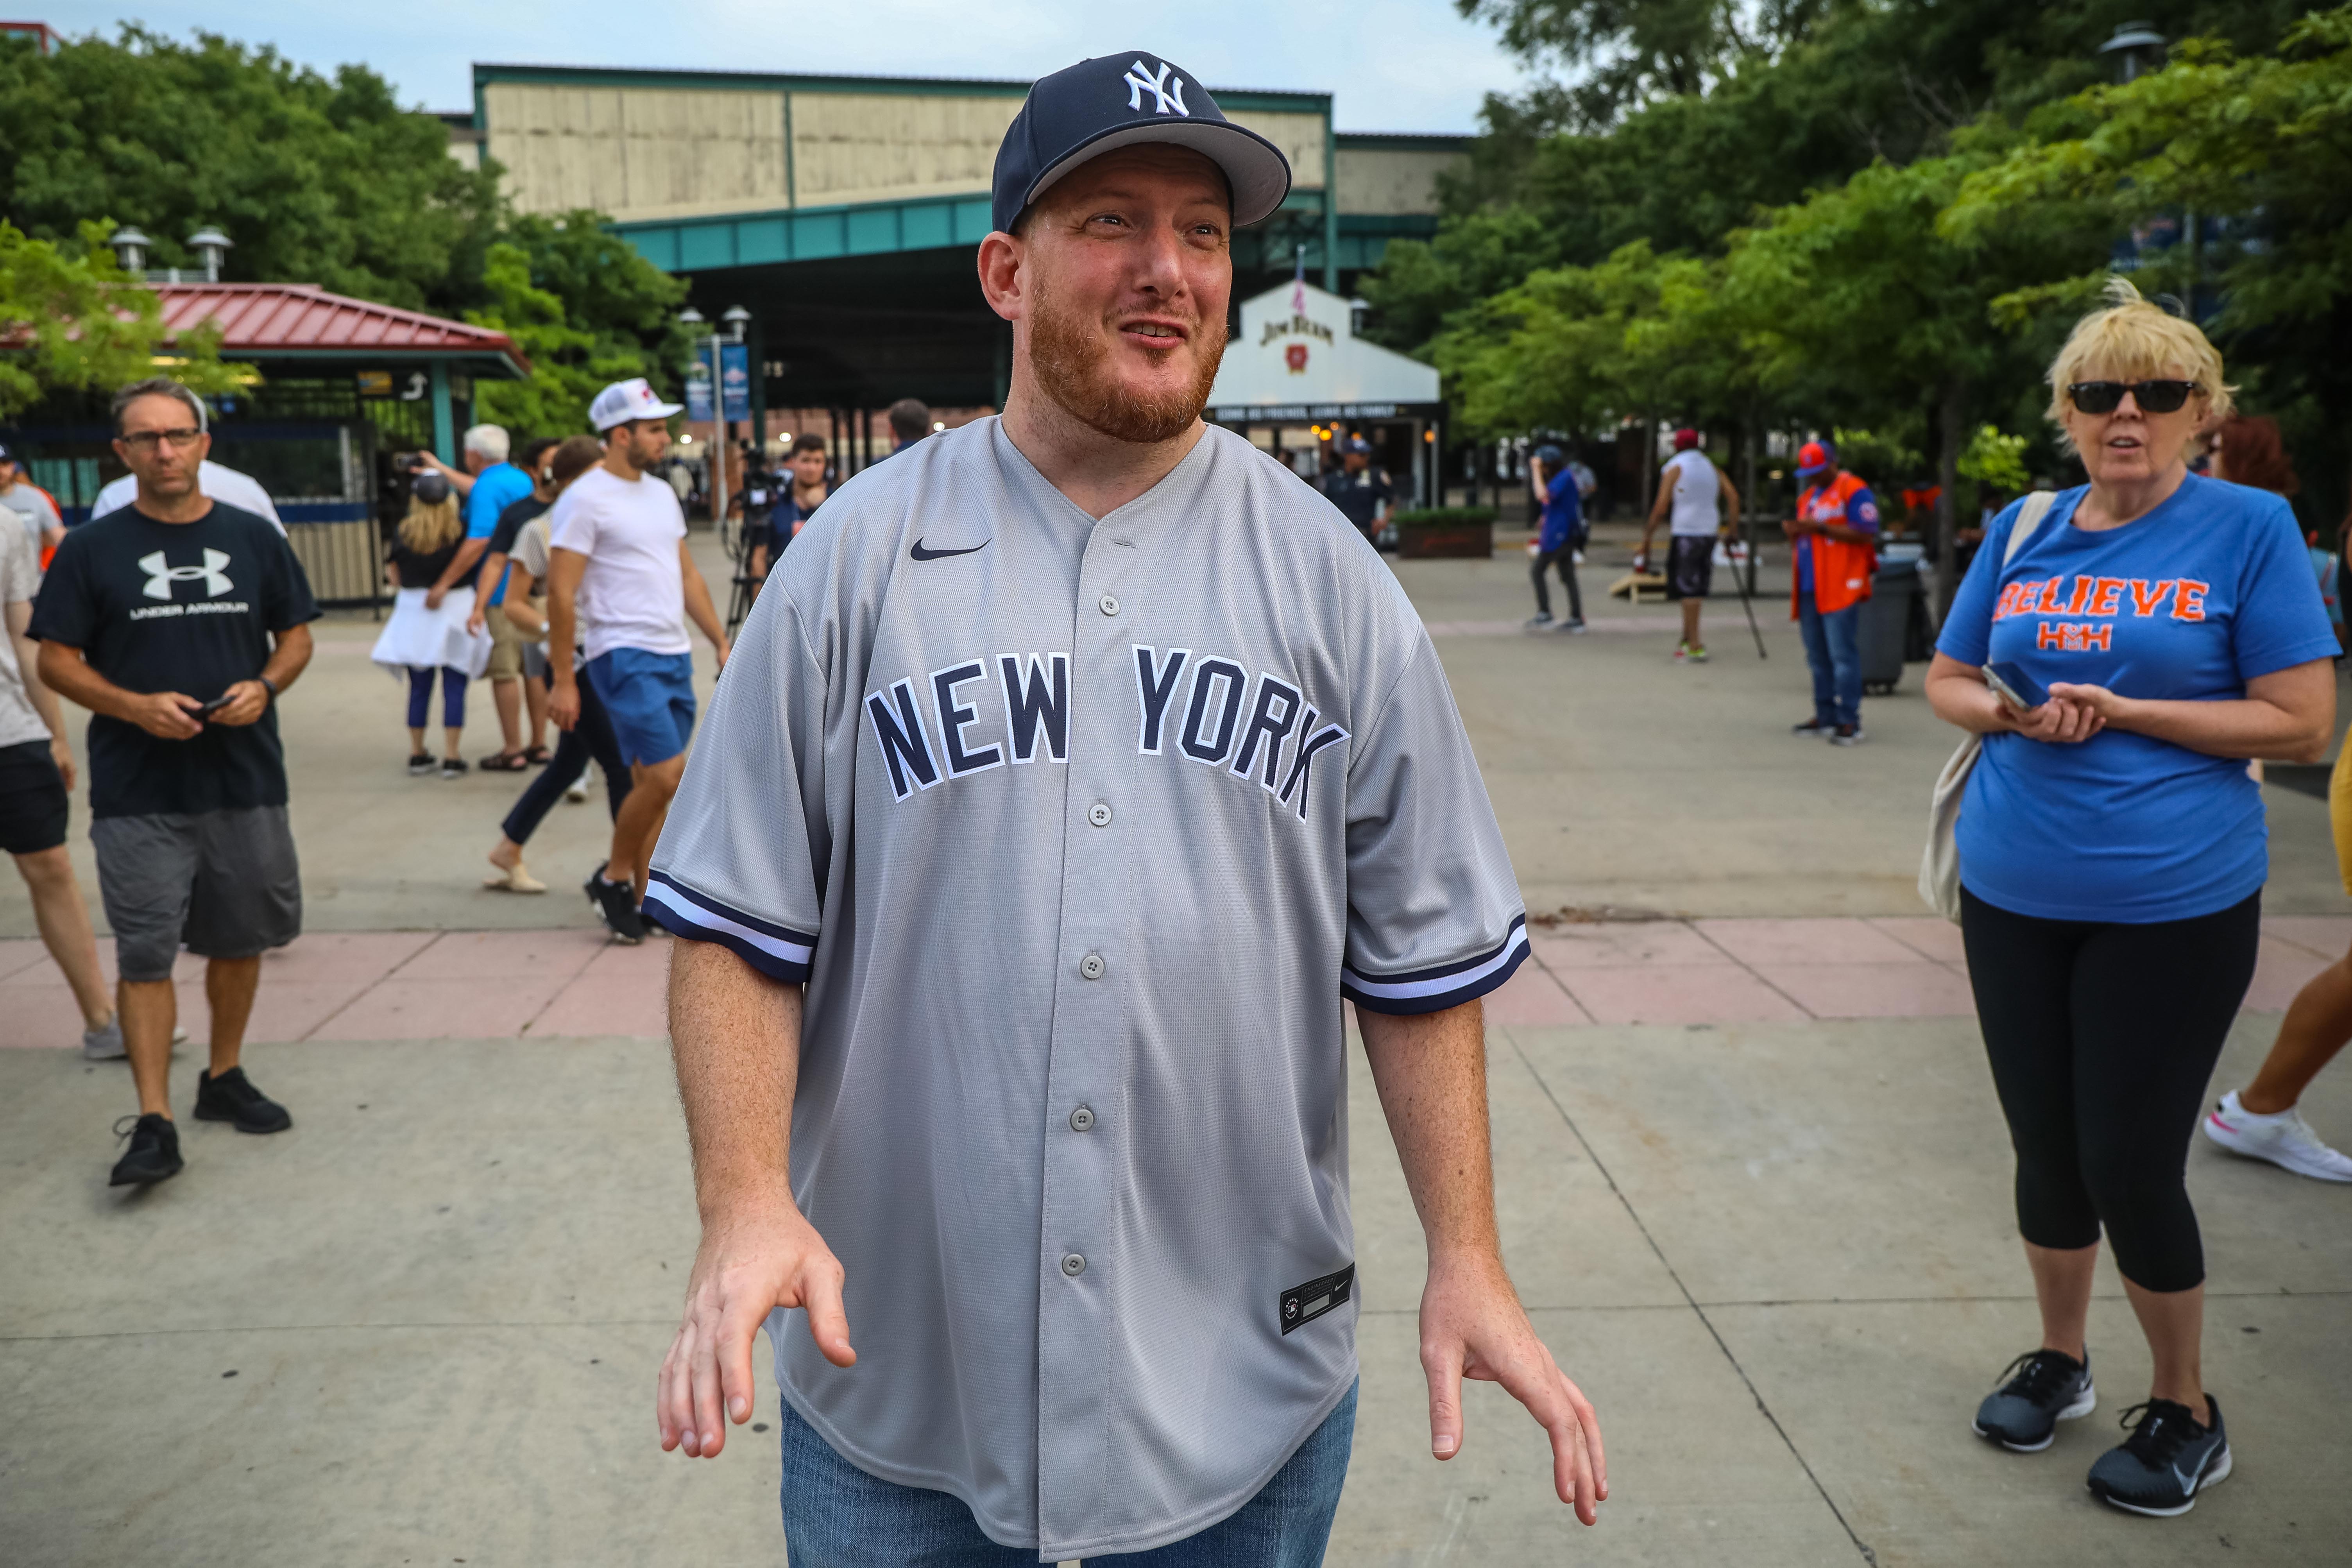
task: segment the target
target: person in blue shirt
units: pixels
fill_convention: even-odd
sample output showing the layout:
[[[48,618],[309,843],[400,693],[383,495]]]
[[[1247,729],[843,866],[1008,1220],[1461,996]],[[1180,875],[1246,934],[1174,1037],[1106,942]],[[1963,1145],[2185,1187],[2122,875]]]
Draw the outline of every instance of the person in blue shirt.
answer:
[[[1539,631],[1554,627],[1546,573],[1556,568],[1569,596],[1569,617],[1558,629],[1573,634],[1586,630],[1574,558],[1585,537],[1578,480],[1561,448],[1549,444],[1539,447],[1528,466],[1532,498],[1540,509],[1540,521],[1530,571],[1538,613],[1524,624],[1528,630]]]
[[[441,471],[463,498],[466,534],[458,551],[427,595],[427,607],[436,610],[449,589],[472,583],[506,508],[530,494],[535,483],[530,475],[509,461],[509,434],[499,426],[485,424],[469,427],[462,437],[463,471],[452,470],[428,454],[419,454],[420,464]],[[481,584],[486,620],[494,642],[487,674],[502,730],[502,750],[478,763],[488,772],[516,772],[529,768],[522,730],[522,646],[520,637],[502,614],[506,573],[501,569],[497,582]]]
[[[2196,325],[2166,313],[2117,279],[2109,307],[2084,318],[2051,367],[2052,416],[2084,463],[2089,485],[2010,506],[1994,521],[1948,614],[1926,689],[1938,716],[1983,738],[1957,823],[1963,938],[1981,1029],[2016,1158],[2016,1210],[2040,1308],[2042,1338],[1979,1407],[1972,1429],[2016,1452],[2047,1448],[2055,1422],[2094,1408],[2084,1331],[2103,1232],[2152,1354],[2154,1381],[2126,1442],[2094,1463],[2087,1485],[2104,1502],[2141,1514],[2179,1515],[2231,1468],[2221,1413],[2200,1382],[2204,1258],[2183,1171],[2204,1090],[2254,971],[2267,853],[2263,806],[2247,759],[2317,761],[2333,734],[2335,641],[2289,506],[2279,496],[2189,474],[2185,459],[2197,431],[2231,412],[2221,358]],[[1999,677],[2025,707],[1989,688],[1986,673]]]

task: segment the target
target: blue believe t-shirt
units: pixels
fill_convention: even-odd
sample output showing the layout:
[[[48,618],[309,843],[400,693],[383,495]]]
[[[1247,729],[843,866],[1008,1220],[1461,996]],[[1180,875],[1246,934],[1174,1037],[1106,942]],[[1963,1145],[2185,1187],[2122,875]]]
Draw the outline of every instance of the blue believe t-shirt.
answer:
[[[500,462],[484,469],[477,478],[466,501],[467,538],[487,540],[494,534],[499,516],[508,506],[530,494],[533,488],[531,478],[511,463]],[[490,605],[502,604],[507,575],[502,572],[499,582],[488,586]]]
[[[1572,470],[1565,469],[1549,478],[1546,484],[1546,500],[1542,509],[1538,550],[1545,552],[1558,552],[1567,544],[1580,520],[1580,496]]]
[[[1937,650],[1969,666],[2013,660],[2042,686],[2066,681],[2102,685],[2126,698],[2182,700],[2242,700],[2248,679],[2338,653],[2291,510],[2280,496],[2189,474],[2172,498],[2123,528],[2091,532],[2071,524],[2085,489],[2065,490],[2012,561],[2002,560],[2022,501],[1999,514],[1954,599]],[[1964,797],[1957,831],[1962,884],[1985,901],[2019,914],[2057,920],[2141,923],[2191,918],[2232,907],[2262,888],[2268,870],[2263,805],[2244,761],[2209,756],[2150,737],[2109,729],[2079,744],[2042,742],[2012,733],[1988,734]]]

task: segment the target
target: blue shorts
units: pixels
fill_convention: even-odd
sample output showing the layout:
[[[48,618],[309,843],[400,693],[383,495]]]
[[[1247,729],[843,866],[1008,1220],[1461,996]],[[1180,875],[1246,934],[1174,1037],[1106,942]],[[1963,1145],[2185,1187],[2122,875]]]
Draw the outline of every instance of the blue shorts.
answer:
[[[698,713],[692,685],[692,662],[690,654],[661,654],[622,647],[589,661],[584,670],[610,722],[624,760],[633,765],[659,763],[684,753]]]

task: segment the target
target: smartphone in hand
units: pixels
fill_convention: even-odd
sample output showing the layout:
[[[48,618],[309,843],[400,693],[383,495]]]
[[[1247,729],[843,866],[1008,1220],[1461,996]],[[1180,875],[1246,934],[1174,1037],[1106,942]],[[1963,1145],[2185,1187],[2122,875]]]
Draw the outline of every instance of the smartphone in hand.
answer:
[[[2020,712],[2029,712],[2050,700],[2049,690],[2032,678],[2016,661],[2000,661],[1985,666],[1982,672],[1986,684],[2005,701]]]
[[[208,721],[211,715],[229,705],[235,700],[234,691],[223,694],[201,705],[194,716],[201,721]]]

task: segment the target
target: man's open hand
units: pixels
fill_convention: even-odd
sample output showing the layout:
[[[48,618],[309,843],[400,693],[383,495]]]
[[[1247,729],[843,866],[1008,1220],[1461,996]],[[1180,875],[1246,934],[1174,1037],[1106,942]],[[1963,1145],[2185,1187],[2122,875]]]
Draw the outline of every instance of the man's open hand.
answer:
[[[656,1412],[662,1450],[680,1448],[692,1457],[715,1458],[726,1445],[721,1410],[738,1426],[751,1418],[756,1392],[752,1351],[755,1334],[775,1306],[805,1308],[811,1335],[826,1359],[843,1368],[855,1364],[843,1301],[844,1268],[812,1226],[784,1197],[756,1212],[706,1226],[692,1271],[680,1327],[657,1376]]]
[[[1564,1375],[1531,1325],[1496,1255],[1465,1253],[1454,1258],[1433,1258],[1420,1311],[1420,1353],[1429,1386],[1433,1453],[1444,1461],[1459,1452],[1463,1439],[1462,1378],[1497,1382],[1547,1430],[1554,1454],[1556,1491],[1585,1525],[1596,1523],[1598,1504],[1609,1495],[1598,1416],[1577,1386]]]

